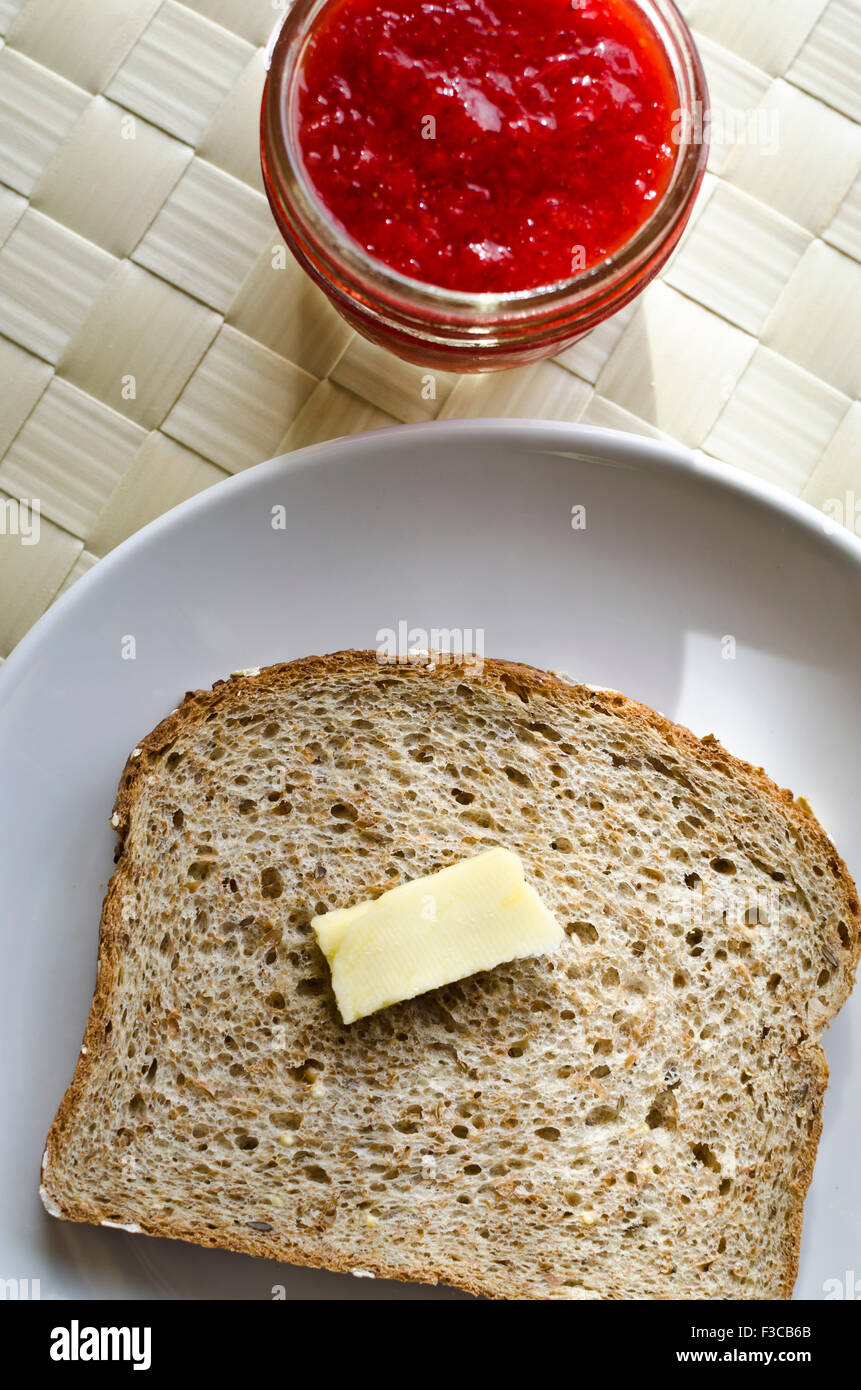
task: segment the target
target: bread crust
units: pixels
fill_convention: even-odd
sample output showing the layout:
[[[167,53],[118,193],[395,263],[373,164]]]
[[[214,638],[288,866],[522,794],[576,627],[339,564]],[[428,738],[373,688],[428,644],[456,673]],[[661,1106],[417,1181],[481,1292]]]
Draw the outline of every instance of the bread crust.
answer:
[[[85,1101],[89,1077],[107,1043],[105,1033],[124,949],[121,908],[127,875],[125,850],[132,812],[151,763],[222,704],[261,690],[281,691],[309,677],[331,680],[377,672],[385,665],[373,651],[347,650],[235,673],[206,690],[193,691],[134,749],[123,770],[110,822],[117,832],[116,868],[105,893],[99,932],[97,982],[76,1069],[49,1131],[42,1159],[41,1198],[51,1213],[71,1221],[101,1224],[99,1213],[69,1202],[53,1184],[55,1162],[61,1157],[66,1132],[75,1113]],[[712,734],[701,739],[663,715],[615,691],[599,689],[524,664],[498,659],[456,661],[431,653],[397,667],[414,669],[417,680],[425,673],[443,674],[458,683],[491,685],[520,701],[539,693],[616,718],[635,730],[654,732],[680,751],[739,783],[752,782],[791,823],[811,833],[841,890],[847,923],[851,923],[853,945],[832,997],[826,1023],[837,1014],[853,988],[861,946],[861,911],[856,888],[841,857],[806,802],[772,781],[764,771],[729,754]],[[808,1076],[805,1102],[812,1120],[809,1136],[787,1181],[793,1202],[783,1243],[782,1298],[790,1298],[797,1275],[805,1198],[810,1184],[822,1125],[822,1104],[828,1080],[827,1060],[817,1040],[810,1039],[799,1058]],[[293,1245],[280,1235],[275,1243],[251,1231],[216,1232],[185,1231],[179,1219],[139,1223],[140,1234],[193,1241],[197,1244],[344,1273],[352,1272],[352,1263],[324,1246]],[[369,1256],[363,1268],[373,1276],[434,1284],[441,1282],[478,1296],[506,1299],[524,1298],[516,1280],[501,1277],[493,1290],[463,1274],[456,1266],[420,1265],[404,1274]]]

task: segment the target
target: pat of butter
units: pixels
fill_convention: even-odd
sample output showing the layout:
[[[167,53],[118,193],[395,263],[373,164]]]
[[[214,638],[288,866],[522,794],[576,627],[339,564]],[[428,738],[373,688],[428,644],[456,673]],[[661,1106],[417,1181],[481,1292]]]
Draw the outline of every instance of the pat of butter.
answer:
[[[562,940],[562,930],[535,890],[525,882],[522,861],[509,850],[494,848],[447,868],[391,889],[375,900],[315,917],[311,923],[330,966],[335,997],[345,1024],[383,1008],[514,959],[546,953],[556,948]]]

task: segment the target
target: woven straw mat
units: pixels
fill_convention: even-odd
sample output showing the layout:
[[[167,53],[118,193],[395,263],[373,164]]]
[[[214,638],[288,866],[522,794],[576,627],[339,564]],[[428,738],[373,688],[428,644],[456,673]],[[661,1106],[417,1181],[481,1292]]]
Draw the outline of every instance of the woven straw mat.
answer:
[[[640,300],[552,362],[483,378],[437,375],[435,400],[425,400],[419,370],[354,336],[281,247],[260,183],[256,134],[267,40],[280,12],[267,0],[0,0],[0,505],[39,499],[42,523],[38,545],[6,525],[0,537],[0,658],[6,655],[52,601],[119,542],[168,508],[234,473],[286,450],[400,421],[503,415],[580,421],[668,437],[749,470],[826,509],[837,500],[851,526],[861,505],[861,0],[682,0],[709,73],[713,115],[710,167],[689,231],[669,267]]]

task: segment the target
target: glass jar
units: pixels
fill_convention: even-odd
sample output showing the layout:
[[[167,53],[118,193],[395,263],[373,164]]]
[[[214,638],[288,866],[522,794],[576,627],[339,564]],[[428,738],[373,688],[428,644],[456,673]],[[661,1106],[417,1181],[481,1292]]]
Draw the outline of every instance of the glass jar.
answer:
[[[270,44],[269,65],[261,111],[261,154],[264,183],[277,225],[291,251],[351,326],[371,341],[418,365],[456,372],[486,371],[537,361],[559,353],[639,294],[668,260],[688,220],[705,171],[707,156],[707,88],[701,61],[687,25],[671,0],[630,0],[652,30],[667,57],[678,94],[674,140],[676,158],[666,190],[648,220],[611,257],[552,286],[501,294],[467,293],[438,287],[405,276],[366,252],[331,215],[309,183],[297,145],[295,89],[306,43],[327,0],[294,0]]]

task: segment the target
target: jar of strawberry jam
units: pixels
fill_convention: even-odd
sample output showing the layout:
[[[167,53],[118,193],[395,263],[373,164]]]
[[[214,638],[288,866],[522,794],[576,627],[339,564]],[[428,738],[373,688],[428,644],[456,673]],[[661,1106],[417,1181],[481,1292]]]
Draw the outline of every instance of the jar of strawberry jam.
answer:
[[[559,352],[636,296],[664,264],[682,233],[704,173],[707,151],[693,113],[706,107],[705,77],[690,32],[670,0],[295,0],[274,39],[262,107],[261,136],[264,181],[276,221],[290,249],[350,324],[367,338],[416,363],[453,371],[482,371],[538,360]]]

